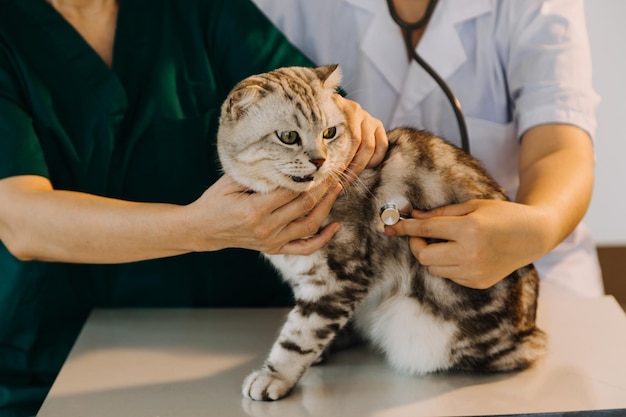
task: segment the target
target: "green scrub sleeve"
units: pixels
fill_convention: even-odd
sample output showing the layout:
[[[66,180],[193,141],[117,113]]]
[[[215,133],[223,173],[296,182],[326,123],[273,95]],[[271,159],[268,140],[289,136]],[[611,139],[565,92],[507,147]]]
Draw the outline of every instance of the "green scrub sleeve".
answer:
[[[34,175],[49,176],[48,170],[40,143],[35,132],[32,120],[20,106],[4,96],[4,92],[0,90],[0,179],[20,175]]]

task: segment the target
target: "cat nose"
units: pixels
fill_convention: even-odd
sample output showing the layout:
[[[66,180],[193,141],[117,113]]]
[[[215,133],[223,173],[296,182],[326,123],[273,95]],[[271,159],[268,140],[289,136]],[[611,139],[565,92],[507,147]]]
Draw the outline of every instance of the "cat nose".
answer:
[[[318,170],[323,164],[324,164],[325,160],[324,158],[320,158],[316,159],[310,159],[310,162],[314,165],[315,165]]]

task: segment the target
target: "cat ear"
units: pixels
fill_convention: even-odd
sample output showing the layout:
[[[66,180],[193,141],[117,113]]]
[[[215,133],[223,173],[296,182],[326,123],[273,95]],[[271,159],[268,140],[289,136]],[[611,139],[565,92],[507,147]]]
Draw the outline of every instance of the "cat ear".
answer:
[[[316,68],[315,70],[319,78],[322,82],[322,84],[325,88],[336,89],[340,86],[341,81],[342,77],[341,70],[338,64],[334,64]]]
[[[251,105],[255,103],[264,96],[263,91],[255,86],[250,86],[238,89],[230,94],[226,103],[226,112],[234,119],[239,119]]]

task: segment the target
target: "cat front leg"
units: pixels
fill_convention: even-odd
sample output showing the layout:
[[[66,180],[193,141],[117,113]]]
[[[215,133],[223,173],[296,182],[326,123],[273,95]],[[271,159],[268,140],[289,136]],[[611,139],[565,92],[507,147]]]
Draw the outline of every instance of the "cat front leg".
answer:
[[[332,302],[325,296],[326,300],[317,300],[313,302],[298,301],[296,306],[290,313],[262,368],[249,375],[245,380],[242,387],[243,395],[254,400],[270,401],[279,399],[287,395],[294,387],[311,364],[316,361],[338,332],[348,321],[354,310],[348,306]]]

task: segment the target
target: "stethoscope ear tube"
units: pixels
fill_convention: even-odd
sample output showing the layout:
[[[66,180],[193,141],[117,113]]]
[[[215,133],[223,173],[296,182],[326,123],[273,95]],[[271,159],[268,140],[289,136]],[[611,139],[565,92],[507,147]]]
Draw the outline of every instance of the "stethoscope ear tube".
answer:
[[[458,99],[447,84],[431,66],[425,61],[421,57],[416,51],[412,44],[412,33],[424,27],[430,18],[438,1],[436,0],[430,0],[426,11],[423,17],[417,22],[407,22],[400,18],[394,5],[393,0],[387,0],[387,2],[390,14],[396,23],[401,28],[404,35],[404,41],[406,48],[412,59],[416,61],[433,79],[443,91],[453,110],[457,121],[461,140],[461,146],[464,151],[469,154],[470,150],[469,137],[465,120],[460,103]]]
[[[395,5],[392,0],[387,0],[389,11],[391,16],[398,26],[404,30],[410,32],[418,30],[424,27],[430,19],[433,12],[437,3],[437,0],[430,0],[426,11],[424,15],[421,19],[416,22],[411,23],[404,20],[398,15]]]

